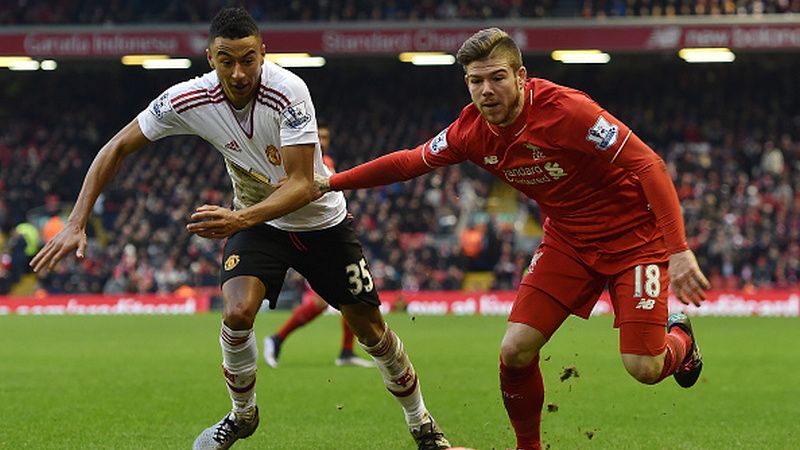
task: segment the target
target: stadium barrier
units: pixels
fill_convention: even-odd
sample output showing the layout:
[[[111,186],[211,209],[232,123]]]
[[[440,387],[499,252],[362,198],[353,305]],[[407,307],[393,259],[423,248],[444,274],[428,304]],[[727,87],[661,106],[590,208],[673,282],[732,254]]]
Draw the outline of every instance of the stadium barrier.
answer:
[[[168,295],[53,295],[42,297],[0,297],[0,315],[121,315],[154,314],[171,315],[209,312],[213,290],[199,290],[188,296]],[[509,315],[515,296],[515,291],[466,292],[458,291],[425,291],[415,292],[387,291],[381,293],[382,307],[383,312],[403,312],[415,315]],[[800,291],[793,289],[777,290],[760,290],[752,292],[736,291],[708,291],[708,299],[701,308],[683,305],[674,297],[670,296],[670,311],[683,310],[694,316],[781,316],[800,317]],[[591,315],[610,314],[613,309],[608,293],[603,293]]]
[[[643,18],[561,19],[505,21],[502,26],[515,40],[523,52],[548,54],[555,49],[602,49],[606,51],[629,51],[652,52],[674,51],[688,47],[723,47],[735,50],[796,50],[800,44],[800,20],[791,14],[724,17],[700,17]],[[165,54],[175,56],[203,57],[207,44],[207,27],[199,24],[175,27],[168,24],[142,25],[134,27],[104,24],[75,26],[67,29],[57,26],[18,26],[0,30],[0,51],[1,55],[65,58],[104,58],[135,54]],[[266,29],[261,35],[272,53],[300,52],[327,55],[393,55],[403,52],[455,52],[477,29],[473,22],[437,22],[418,21],[391,25],[370,22],[317,24],[312,27],[302,23]]]
[[[390,291],[381,293],[382,308],[384,312],[403,310],[410,314],[419,315],[442,315],[446,314],[463,315],[509,315],[516,293],[515,291],[471,292],[449,291],[438,291],[406,292]],[[752,292],[736,291],[711,291],[707,293],[707,299],[701,308],[683,305],[676,297],[670,296],[670,311],[684,311],[693,316],[800,316],[800,292],[796,289],[784,289],[782,290],[760,290]],[[591,314],[599,315],[612,313],[613,307],[608,293],[604,292]]]
[[[186,315],[209,311],[211,295],[204,293],[196,293],[190,296],[170,295],[146,295],[130,294],[108,295],[49,295],[42,297],[33,296],[29,297],[0,297],[0,315],[16,314],[21,315],[174,315]]]

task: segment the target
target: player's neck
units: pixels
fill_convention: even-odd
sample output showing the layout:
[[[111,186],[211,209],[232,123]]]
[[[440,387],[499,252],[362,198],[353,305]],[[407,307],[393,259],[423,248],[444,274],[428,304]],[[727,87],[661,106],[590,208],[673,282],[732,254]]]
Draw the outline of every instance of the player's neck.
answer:
[[[255,92],[253,95],[243,99],[239,99],[235,102],[231,100],[231,96],[226,93],[226,97],[228,101],[234,109],[239,110],[245,109],[248,105],[252,103],[255,96]]]

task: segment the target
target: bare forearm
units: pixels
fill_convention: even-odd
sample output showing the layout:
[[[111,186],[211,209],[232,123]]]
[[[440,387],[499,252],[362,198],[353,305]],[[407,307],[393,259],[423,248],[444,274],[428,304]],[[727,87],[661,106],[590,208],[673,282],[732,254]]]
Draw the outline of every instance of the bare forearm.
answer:
[[[316,198],[316,190],[313,182],[306,180],[294,180],[290,178],[287,182],[282,185],[268,197],[262,201],[250,207],[237,211],[236,214],[242,222],[242,228],[249,227],[278,218],[295,211],[301,208],[311,202]]]
[[[68,219],[68,223],[81,229],[85,227],[91,210],[99,195],[110,182],[119,169],[125,157],[129,154],[137,150],[149,142],[142,133],[137,120],[133,119],[102,147],[94,159],[86,175],[80,192],[75,205]]]
[[[114,176],[118,171],[124,158],[120,151],[114,151],[109,142],[96,156],[91,165],[84,179],[82,187],[77,199],[74,207],[67,221],[81,228],[85,227],[92,208],[98,197],[105,187],[110,183]]]

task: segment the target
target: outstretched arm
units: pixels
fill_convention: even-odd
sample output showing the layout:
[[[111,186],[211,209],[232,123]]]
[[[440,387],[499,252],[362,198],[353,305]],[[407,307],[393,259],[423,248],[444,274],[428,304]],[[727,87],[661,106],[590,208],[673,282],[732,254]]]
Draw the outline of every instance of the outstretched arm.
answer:
[[[320,187],[320,191],[367,188],[386,185],[401,181],[405,181],[432,171],[434,168],[428,165],[423,158],[423,146],[410,150],[401,150],[383,156],[345,171],[332,175],[329,180],[329,189],[325,189],[324,180]]]
[[[87,241],[85,229],[92,207],[100,194],[118,171],[124,158],[149,142],[140,129],[137,119],[134,119],[105,144],[95,157],[86,175],[80,192],[75,205],[63,229],[36,254],[30,263],[34,271],[45,273],[53,269],[61,259],[73,250],[77,249],[76,257],[83,258]]]

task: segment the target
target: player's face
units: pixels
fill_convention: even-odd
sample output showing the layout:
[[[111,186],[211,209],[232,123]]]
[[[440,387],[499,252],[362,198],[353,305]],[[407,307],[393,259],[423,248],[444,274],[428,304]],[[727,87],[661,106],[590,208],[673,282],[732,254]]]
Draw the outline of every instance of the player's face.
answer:
[[[488,122],[500,126],[506,126],[512,124],[522,110],[523,102],[524,85],[527,74],[525,67],[521,67],[515,72],[507,59],[502,57],[493,57],[467,64],[465,79],[473,102]]]
[[[323,154],[326,153],[330,145],[331,140],[330,135],[330,130],[324,127],[320,127],[318,130],[319,141]]]
[[[210,66],[214,68],[223,87],[224,92],[229,101],[237,108],[241,108],[248,104],[257,94],[260,80],[262,66],[266,50],[259,36],[249,36],[241,39],[228,39],[217,36],[211,43],[207,51],[207,56]]]

